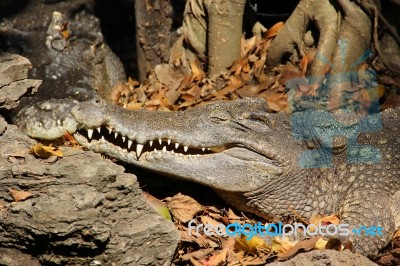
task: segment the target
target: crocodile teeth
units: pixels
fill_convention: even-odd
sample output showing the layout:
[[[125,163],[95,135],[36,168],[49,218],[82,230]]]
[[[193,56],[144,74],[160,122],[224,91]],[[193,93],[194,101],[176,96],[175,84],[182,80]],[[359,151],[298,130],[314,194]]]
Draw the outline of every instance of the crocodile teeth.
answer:
[[[205,150],[204,146],[202,149],[203,153]]]
[[[136,147],[136,154],[138,158],[139,158],[142,152],[143,148],[143,144],[139,144],[139,142]]]
[[[179,143],[175,143],[175,149],[178,149],[179,145]]]
[[[153,144],[153,140],[149,141],[149,143],[150,146],[151,148]]]
[[[100,134],[101,132],[101,127],[98,127],[97,130]]]
[[[124,143],[126,138],[126,137],[123,136],[122,139]]]
[[[167,150],[165,145],[162,150],[162,151],[164,154]]]
[[[88,138],[91,139],[93,135],[93,130],[91,129],[86,130],[88,131]]]
[[[105,142],[104,136],[102,136],[100,141],[103,142]]]
[[[212,148],[207,148],[208,151],[212,150],[210,149]]]
[[[184,151],[187,152],[188,150],[188,146],[184,146]]]
[[[110,135],[112,132],[112,128],[108,128],[109,132]]]
[[[162,139],[161,138],[158,139],[159,141],[160,146],[162,143]]]
[[[114,135],[115,139],[118,137],[118,133],[116,131]]]
[[[128,140],[128,149],[131,147],[132,143],[132,141],[130,140]]]
[[[168,145],[170,145],[171,144],[171,140],[169,138],[167,141]]]

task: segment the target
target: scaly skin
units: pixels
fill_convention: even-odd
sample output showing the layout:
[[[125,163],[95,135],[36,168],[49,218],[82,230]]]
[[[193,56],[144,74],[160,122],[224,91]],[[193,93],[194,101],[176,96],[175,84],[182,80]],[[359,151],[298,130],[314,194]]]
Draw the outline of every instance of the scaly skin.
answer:
[[[398,181],[400,176],[399,155],[399,133],[396,126],[400,125],[400,109],[392,109],[382,112],[383,130],[376,133],[361,133],[358,142],[378,147],[382,155],[382,161],[374,164],[346,164],[346,144],[341,143],[339,151],[333,142],[334,155],[334,168],[306,169],[299,167],[299,155],[309,147],[319,148],[322,144],[317,141],[301,142],[293,139],[289,116],[282,114],[268,114],[265,100],[249,98],[226,103],[217,103],[181,112],[130,111],[104,102],[98,99],[84,102],[73,108],[72,113],[80,126],[86,130],[95,129],[91,141],[77,131],[74,136],[78,142],[89,149],[162,174],[200,183],[213,188],[225,200],[238,209],[255,213],[261,216],[273,215],[279,217],[284,217],[296,214],[306,218],[319,214],[325,215],[336,214],[341,217],[341,223],[349,223],[350,229],[362,226],[380,226],[384,228],[384,235],[372,237],[350,235],[349,239],[357,251],[367,255],[374,255],[389,242],[395,230],[400,225],[400,185]],[[99,135],[97,127],[103,127]],[[175,143],[179,143],[179,148],[175,150]],[[184,146],[190,147],[185,153]],[[106,140],[100,140],[100,136],[104,136]],[[133,142],[127,151],[128,143]],[[123,142],[121,136],[127,137]],[[153,147],[149,148],[151,140]],[[116,142],[114,135],[117,131]]]

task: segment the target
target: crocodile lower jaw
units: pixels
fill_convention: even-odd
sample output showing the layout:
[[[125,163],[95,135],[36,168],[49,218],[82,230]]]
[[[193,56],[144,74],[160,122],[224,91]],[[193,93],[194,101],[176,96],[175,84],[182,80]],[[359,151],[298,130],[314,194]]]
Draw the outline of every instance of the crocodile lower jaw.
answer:
[[[225,149],[222,147],[190,147],[183,145],[169,139],[161,138],[154,140],[149,140],[144,143],[138,143],[134,140],[132,140],[109,128],[103,127],[99,127],[96,129],[81,129],[73,135],[80,144],[92,150],[116,156],[129,158],[129,162],[133,159],[137,161],[144,156],[148,159],[160,157],[160,156],[167,157],[167,155],[177,157],[181,157],[185,159],[192,158],[198,158],[205,155],[209,155],[217,152],[221,152]]]

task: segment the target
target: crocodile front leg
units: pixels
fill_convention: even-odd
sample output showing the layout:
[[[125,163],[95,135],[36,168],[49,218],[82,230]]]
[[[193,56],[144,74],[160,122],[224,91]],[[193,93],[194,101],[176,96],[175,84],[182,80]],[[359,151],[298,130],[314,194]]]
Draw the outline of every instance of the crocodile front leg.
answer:
[[[378,251],[387,245],[390,241],[395,231],[395,218],[392,212],[391,205],[398,206],[400,202],[394,196],[390,197],[387,192],[368,189],[366,188],[374,186],[373,182],[366,182],[371,185],[365,185],[364,189],[354,191],[347,196],[341,208],[341,224],[349,224],[350,234],[348,237],[342,237],[342,240],[347,240],[351,241],[354,250],[365,255],[376,255]]]

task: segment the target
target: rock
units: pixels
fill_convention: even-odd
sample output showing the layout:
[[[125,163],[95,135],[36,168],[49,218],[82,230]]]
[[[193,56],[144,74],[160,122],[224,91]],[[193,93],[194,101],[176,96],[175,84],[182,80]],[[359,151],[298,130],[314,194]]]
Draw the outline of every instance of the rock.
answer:
[[[38,80],[28,79],[28,71],[31,67],[31,64],[29,60],[23,57],[18,55],[0,52],[0,107],[7,110],[12,110],[18,106],[19,100],[22,96],[26,94],[30,94],[36,92],[42,81]]]
[[[31,266],[40,266],[40,265],[39,261],[33,258],[29,255],[25,254],[18,250],[12,249],[8,249],[0,248],[0,264],[3,265],[24,266],[28,265]]]
[[[270,266],[322,266],[326,265],[335,266],[373,266],[378,265],[367,258],[359,254],[346,250],[339,252],[335,250],[314,250],[314,251],[303,253],[297,255],[293,258],[287,261],[281,262],[274,262],[267,265]]]
[[[29,148],[37,142],[20,133],[14,125],[5,125],[5,131],[0,137],[0,183],[0,246],[8,248],[0,251],[0,264],[8,259],[5,254],[19,250],[31,258],[38,260],[41,264],[86,265],[93,263],[124,265],[169,265],[175,250],[179,236],[172,222],[166,221],[147,205],[134,175],[123,172],[124,168],[104,159],[98,154],[83,151],[77,148],[65,147],[63,157],[54,163],[35,157],[29,153]],[[32,197],[16,202],[11,195],[9,189],[33,193]]]

